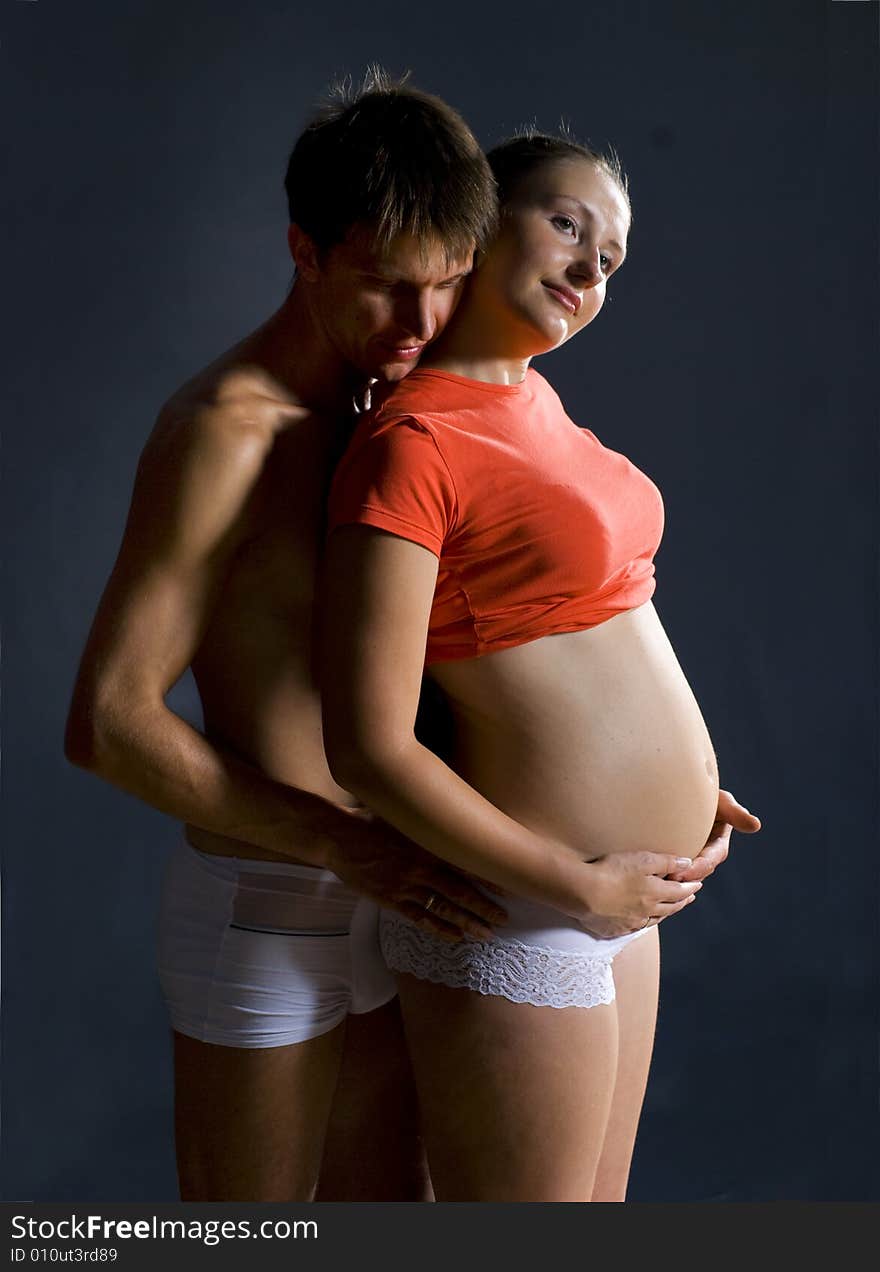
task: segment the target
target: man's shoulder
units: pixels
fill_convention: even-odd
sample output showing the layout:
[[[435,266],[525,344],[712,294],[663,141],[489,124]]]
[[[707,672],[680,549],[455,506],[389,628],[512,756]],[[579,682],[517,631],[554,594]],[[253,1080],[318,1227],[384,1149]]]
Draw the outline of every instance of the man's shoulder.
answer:
[[[259,361],[237,346],[198,372],[178,388],[161,407],[144,451],[145,459],[176,461],[187,455],[248,465],[261,464],[272,449],[279,434],[310,416],[311,412]]]

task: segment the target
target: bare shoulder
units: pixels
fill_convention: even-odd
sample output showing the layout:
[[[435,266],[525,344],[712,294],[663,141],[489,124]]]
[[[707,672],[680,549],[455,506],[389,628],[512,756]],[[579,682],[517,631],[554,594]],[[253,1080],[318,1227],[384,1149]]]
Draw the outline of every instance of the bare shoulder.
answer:
[[[259,522],[263,496],[262,476],[280,434],[295,429],[312,414],[254,359],[245,341],[185,383],[163,404],[139,460],[126,537],[156,555],[161,547],[177,555],[184,547],[198,554],[223,542],[228,548],[250,536]]]
[[[311,416],[312,412],[289,393],[267,370],[255,363],[233,360],[227,357],[213,364],[181,387],[162,407],[144,451],[142,463],[164,467],[193,460],[211,464],[226,464],[249,473],[260,469],[280,434]]]

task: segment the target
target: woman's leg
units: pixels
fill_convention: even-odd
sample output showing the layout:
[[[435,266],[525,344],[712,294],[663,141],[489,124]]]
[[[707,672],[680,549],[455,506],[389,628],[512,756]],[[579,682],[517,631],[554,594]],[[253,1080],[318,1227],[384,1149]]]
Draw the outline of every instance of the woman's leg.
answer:
[[[617,1012],[614,1005],[558,1008],[511,1002],[502,997],[439,985],[404,974],[399,977],[401,1005],[415,1073],[431,1175],[437,1201],[590,1201],[612,1103],[617,1067]]]
[[[611,1109],[592,1195],[593,1202],[624,1202],[634,1145],[646,1087],[656,1024],[659,980],[659,940],[656,928],[626,946],[613,960],[619,1040],[617,1070]]]

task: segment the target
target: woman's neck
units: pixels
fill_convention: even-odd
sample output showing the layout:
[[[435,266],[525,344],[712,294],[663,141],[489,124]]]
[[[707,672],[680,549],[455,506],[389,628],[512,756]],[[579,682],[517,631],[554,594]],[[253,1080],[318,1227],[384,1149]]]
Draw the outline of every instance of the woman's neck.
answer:
[[[513,352],[517,340],[511,336],[510,329],[498,321],[498,316],[487,313],[466,295],[460,303],[450,324],[438,339],[429,346],[419,363],[420,367],[445,371],[488,383],[507,385],[519,384],[524,380],[532,354],[525,351]]]

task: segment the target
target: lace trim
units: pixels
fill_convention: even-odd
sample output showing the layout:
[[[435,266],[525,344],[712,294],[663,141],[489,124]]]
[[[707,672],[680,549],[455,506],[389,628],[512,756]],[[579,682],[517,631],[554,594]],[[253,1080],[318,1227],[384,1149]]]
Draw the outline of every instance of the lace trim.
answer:
[[[513,1002],[561,1008],[573,1006],[590,1007],[611,1003],[615,997],[611,959],[530,945],[508,938],[488,942],[468,940],[452,945],[430,935],[397,916],[383,915],[380,930],[380,940],[383,957],[392,970],[409,973],[420,979],[490,995],[501,996]]]

